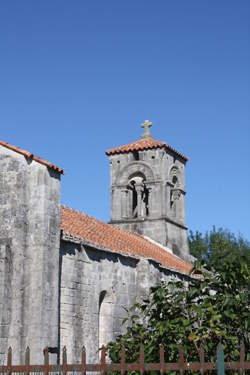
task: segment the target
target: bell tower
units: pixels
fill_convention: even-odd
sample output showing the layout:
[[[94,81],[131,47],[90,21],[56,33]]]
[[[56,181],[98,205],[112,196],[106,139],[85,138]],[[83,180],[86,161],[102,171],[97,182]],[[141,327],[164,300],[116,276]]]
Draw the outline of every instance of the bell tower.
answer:
[[[153,240],[172,250],[177,255],[185,259],[189,259],[189,251],[186,225],[185,220],[185,165],[188,159],[166,143],[161,141],[157,141],[150,133],[149,129],[153,124],[147,120],[141,125],[144,129],[144,133],[139,140],[126,145],[107,150],[106,153],[110,161],[110,175],[111,179],[110,183],[111,195],[111,219],[110,223],[130,231],[136,232]]]

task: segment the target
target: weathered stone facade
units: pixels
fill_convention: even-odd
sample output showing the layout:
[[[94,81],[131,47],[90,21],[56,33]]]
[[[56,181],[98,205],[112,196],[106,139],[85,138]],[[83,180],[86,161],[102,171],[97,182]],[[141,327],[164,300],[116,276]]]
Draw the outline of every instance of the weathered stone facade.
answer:
[[[62,266],[61,291],[60,346],[67,345],[69,356],[74,361],[79,361],[82,344],[86,345],[88,358],[90,362],[98,360],[97,348],[115,338],[117,334],[121,333],[122,321],[126,314],[124,308],[132,305],[135,300],[144,297],[151,286],[162,280],[169,280],[171,276],[186,279],[188,277],[176,272],[170,271],[153,261],[120,255],[70,242],[63,241],[61,245],[61,258]]]
[[[185,219],[185,168],[186,158],[165,147],[161,147],[157,148],[157,143],[150,137],[152,148],[134,150],[140,146],[140,141],[134,143],[128,146],[126,152],[121,152],[119,148],[107,153],[110,159],[111,179],[111,223],[128,230],[134,231],[149,237],[166,246],[173,250],[177,255],[185,259],[189,259],[189,251],[187,233],[187,229]]]
[[[86,221],[86,216],[78,213],[78,222],[70,221],[71,211],[67,210],[67,225],[63,228],[60,200],[60,177],[62,172],[59,168],[24,151],[0,142],[0,364],[6,361],[7,348],[11,345],[13,349],[13,359],[15,363],[23,362],[25,346],[31,347],[31,362],[43,363],[43,348],[47,346],[52,347],[51,361],[57,362],[62,346],[68,346],[68,361],[80,361],[80,349],[84,343],[87,349],[88,361],[96,361],[99,355],[96,348],[114,338],[122,330],[121,323],[125,313],[124,307],[128,308],[136,299],[143,297],[150,287],[160,280],[168,280],[171,276],[187,280],[190,264],[173,255],[170,250],[139,236],[100,222],[98,227],[94,222]],[[184,191],[184,161],[162,148],[143,150],[136,154],[130,152],[120,155],[110,155],[111,167],[111,222],[123,228],[141,233],[171,248],[176,246],[176,252],[184,258],[188,258],[188,252],[185,222]],[[133,195],[137,188],[137,205],[133,208]],[[133,251],[123,241],[127,239],[133,245]],[[116,237],[109,242],[107,236]],[[136,210],[136,217],[131,217]],[[136,182],[129,186],[132,180]],[[155,252],[160,253],[155,258]]]
[[[22,155],[16,152],[0,146],[0,267],[0,362],[6,353],[7,347],[11,344],[15,351],[15,361],[23,361],[23,350],[28,345],[32,348],[32,352],[37,360],[42,360],[42,353],[41,348],[47,346],[57,346],[58,334],[58,286],[60,227],[60,174],[39,163],[27,159]]]

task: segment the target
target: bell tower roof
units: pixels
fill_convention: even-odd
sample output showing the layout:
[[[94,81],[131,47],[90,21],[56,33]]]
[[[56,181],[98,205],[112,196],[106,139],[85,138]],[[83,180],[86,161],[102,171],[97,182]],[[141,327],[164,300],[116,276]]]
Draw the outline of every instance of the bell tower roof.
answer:
[[[120,146],[110,149],[106,150],[106,155],[110,156],[111,155],[127,153],[136,151],[140,151],[161,148],[163,148],[171,152],[182,159],[185,163],[188,159],[188,157],[182,154],[172,147],[165,142],[156,140],[149,132],[149,127],[151,127],[152,125],[151,121],[145,120],[142,126],[145,130],[145,132],[142,136],[142,138],[138,140],[125,145]]]

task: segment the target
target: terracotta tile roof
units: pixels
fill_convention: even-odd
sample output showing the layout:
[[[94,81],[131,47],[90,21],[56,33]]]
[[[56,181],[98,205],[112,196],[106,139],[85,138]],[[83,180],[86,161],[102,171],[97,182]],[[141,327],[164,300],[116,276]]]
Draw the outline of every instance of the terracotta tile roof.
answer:
[[[188,158],[180,153],[176,150],[164,142],[155,140],[152,136],[148,136],[150,137],[143,138],[134,142],[130,143],[126,145],[120,146],[117,147],[112,149],[108,149],[106,152],[107,155],[112,155],[121,153],[125,153],[133,151],[140,151],[149,149],[164,148],[171,151],[172,152],[180,157],[186,161],[188,160]]]
[[[136,257],[141,257],[154,260],[169,269],[171,269],[184,274],[188,274],[193,265],[168,252],[156,244],[151,242],[142,236],[138,234],[126,231],[112,225],[104,223],[81,212],[75,211],[62,205],[61,220],[61,228],[64,234],[69,235],[70,237],[82,239],[84,242],[101,249]]]
[[[39,163],[44,165],[48,168],[56,171],[62,174],[64,173],[63,169],[62,169],[46,160],[42,159],[39,157],[33,154],[28,151],[22,149],[16,146],[11,145],[6,142],[2,141],[0,141],[0,145],[13,151],[18,153],[22,155],[26,158],[30,160],[34,160]]]

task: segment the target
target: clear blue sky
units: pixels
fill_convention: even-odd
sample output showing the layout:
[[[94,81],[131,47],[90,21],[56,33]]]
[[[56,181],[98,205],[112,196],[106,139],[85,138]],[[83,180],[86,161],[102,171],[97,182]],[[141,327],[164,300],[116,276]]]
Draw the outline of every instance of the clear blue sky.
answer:
[[[214,226],[227,228],[236,233],[240,232],[250,241],[250,36],[250,0],[244,0],[105,0],[64,0],[13,0],[0,3],[0,138],[44,157],[64,168],[66,173],[62,180],[62,202],[103,220],[109,220],[109,164],[104,152],[108,148],[130,142],[139,138],[142,132],[140,125],[144,119],[150,119],[153,123],[152,133],[157,139],[165,141],[190,158],[186,170],[187,206],[187,223],[190,229],[204,231]]]

